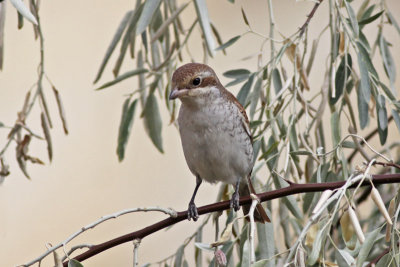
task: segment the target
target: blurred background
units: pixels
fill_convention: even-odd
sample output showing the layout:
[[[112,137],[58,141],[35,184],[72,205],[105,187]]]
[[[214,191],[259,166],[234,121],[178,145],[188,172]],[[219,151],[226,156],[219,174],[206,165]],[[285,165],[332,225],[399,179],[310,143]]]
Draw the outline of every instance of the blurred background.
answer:
[[[56,244],[63,240],[83,226],[103,216],[126,208],[156,206],[171,207],[179,211],[186,209],[196,181],[185,164],[177,128],[168,124],[169,116],[162,103],[164,155],[158,152],[147,136],[137,113],[124,161],[119,163],[116,154],[117,137],[124,94],[129,93],[137,87],[137,79],[129,79],[104,91],[94,91],[93,81],[108,45],[119,23],[126,11],[134,7],[136,1],[116,0],[111,2],[90,0],[85,1],[72,0],[68,1],[41,1],[40,14],[45,42],[45,68],[48,76],[60,92],[64,104],[70,135],[64,135],[51,88],[45,80],[44,85],[54,125],[52,132],[54,155],[52,163],[47,162],[46,142],[34,141],[30,147],[30,153],[46,161],[46,166],[28,164],[28,170],[33,180],[26,179],[14,160],[15,149],[10,148],[6,155],[12,171],[0,188],[0,257],[2,266],[13,266],[25,263],[45,252],[47,243]],[[5,29],[5,56],[3,69],[0,75],[0,122],[12,127],[23,104],[25,94],[37,80],[37,68],[39,61],[39,43],[34,41],[32,26],[26,21],[22,30],[17,30],[17,11],[7,2]],[[254,30],[265,35],[269,32],[267,1],[254,0],[250,1],[207,1],[211,19],[219,30],[224,41],[248,30],[242,19],[241,11],[243,7]],[[158,261],[175,252],[186,237],[192,234],[201,222],[182,222],[168,230],[151,235],[143,240],[139,252],[139,264]],[[81,235],[73,244],[88,243],[96,244],[142,228],[166,217],[157,213],[136,213],[109,221]],[[245,67],[254,71],[257,67],[257,57],[242,60],[258,51],[263,40],[258,36],[248,34],[227,50],[227,57],[220,52],[207,63],[212,66],[224,84],[228,81],[222,77],[222,73],[229,69]],[[314,2],[285,0],[273,2],[277,30],[286,37],[292,34],[302,25]],[[109,250],[83,262],[85,266],[132,266],[132,244],[128,243]],[[311,21],[308,33],[312,40],[328,22],[327,8],[328,2],[324,1]],[[311,85],[320,88],[324,73],[318,74],[319,66],[326,64],[324,47],[329,45],[329,34],[322,37],[316,57],[324,58],[324,62],[316,62],[310,77]],[[199,206],[214,202],[219,187],[203,183],[195,202]],[[39,109],[36,105],[27,121],[37,133],[41,133]],[[400,60],[399,37],[392,27],[393,33],[388,41],[398,48],[391,50],[396,62]],[[193,40],[191,52],[196,60],[201,61],[203,54],[201,44]],[[194,15],[194,8],[191,4],[182,14],[183,21],[191,22]],[[400,2],[392,0],[386,2],[398,19],[400,12]],[[0,127],[0,148],[5,145],[8,130]],[[112,80],[111,64],[106,70],[100,83]],[[129,70],[135,67],[127,58],[122,69]],[[213,234],[211,229],[203,242],[213,242]],[[42,266],[50,266],[53,261],[51,256],[43,262]],[[398,131],[391,126],[392,138],[399,138]],[[240,85],[228,88],[236,94]],[[382,72],[382,66],[376,66]],[[110,63],[116,59],[115,54]]]

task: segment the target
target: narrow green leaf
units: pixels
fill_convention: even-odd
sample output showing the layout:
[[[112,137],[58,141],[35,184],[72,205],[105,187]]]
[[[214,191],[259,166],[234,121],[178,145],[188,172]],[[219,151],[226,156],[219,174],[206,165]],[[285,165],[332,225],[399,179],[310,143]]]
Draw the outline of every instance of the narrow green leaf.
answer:
[[[275,58],[275,65],[278,65],[282,57],[286,50],[292,43],[293,42],[288,42],[284,44],[281,48],[277,54]]]
[[[144,32],[146,28],[150,23],[156,11],[159,7],[161,0],[148,0],[144,2],[144,6],[137,24],[136,32],[136,36]]]
[[[389,253],[385,255],[376,263],[375,267],[395,267],[395,261],[391,253]]]
[[[376,14],[370,17],[363,19],[357,23],[360,25],[364,25],[368,24],[372,22],[381,16],[384,12],[385,11],[380,11],[382,12],[379,12]]]
[[[291,151],[290,154],[293,155],[311,155],[313,154],[309,151],[305,150],[299,150],[295,151]]]
[[[112,81],[106,83],[95,89],[96,90],[100,90],[109,87],[118,83],[124,80],[133,76],[148,72],[148,70],[143,68],[141,69],[137,69],[130,71],[127,72],[117,77]]]
[[[117,29],[117,30],[114,35],[111,42],[108,47],[95,79],[94,82],[95,83],[100,79],[105,68],[108,62],[120,39],[128,23],[130,18],[132,15],[133,11],[132,10],[127,12],[124,16]]]
[[[398,111],[394,109],[391,110],[391,111],[396,125],[400,133],[400,116]]]
[[[175,258],[174,267],[181,267],[183,262],[184,247],[185,249],[184,245],[181,245],[178,249],[175,255]]]
[[[282,83],[280,74],[278,69],[276,68],[275,67],[272,71],[272,79],[274,86],[276,96],[280,91],[282,88]]]
[[[212,33],[211,25],[209,17],[207,5],[205,0],[194,0],[194,2],[197,14],[203,34],[207,48],[208,52],[209,52],[210,56],[213,56],[215,52],[214,53],[215,47],[215,42],[213,38]]]
[[[388,98],[392,101],[396,101],[396,96],[394,95],[392,90],[387,87],[386,85],[381,82],[379,82],[379,84],[385,93]],[[396,92],[395,90],[394,92]]]
[[[215,51],[223,50],[224,49],[230,46],[238,40],[241,36],[239,35],[237,36],[236,36],[232,38],[225,43],[215,49]]]
[[[246,78],[250,75],[250,71],[246,69],[233,69],[235,70],[230,70],[223,73],[223,77],[224,76],[228,78],[236,78],[234,79],[241,77],[246,77]]]
[[[247,26],[249,26],[249,23],[246,15],[243,9],[244,8],[241,8],[242,16],[244,21]]]
[[[315,264],[317,261],[319,257],[322,245],[327,235],[329,228],[330,227],[326,227],[321,221],[320,225],[324,228],[319,230],[313,243],[312,250],[307,259],[307,266],[311,266]]]
[[[336,110],[331,116],[331,125],[332,137],[333,145],[334,147],[338,145],[341,139],[340,126],[340,119],[339,115]]]
[[[71,259],[70,261],[69,259],[68,266],[69,267],[84,267],[83,264],[82,264],[76,260],[75,259]]]
[[[275,265],[275,258],[273,257],[275,254],[275,247],[274,226],[272,222],[271,223],[261,224],[257,224],[257,234],[259,242],[258,246],[259,254],[259,258],[262,259],[271,259],[263,265],[261,266],[266,267],[274,267]],[[255,265],[253,263],[252,267]]]
[[[0,128],[5,126],[4,123],[0,122]]]
[[[351,54],[345,54],[342,58],[341,62],[337,70],[335,77],[335,97],[332,97],[332,93],[330,93],[330,104],[332,105],[336,104],[336,103],[342,94],[343,94],[344,88],[351,73],[352,65],[352,59],[350,55]],[[346,65],[346,60],[347,62],[347,68],[345,67]]]
[[[168,27],[178,16],[189,4],[190,2],[187,3],[182,5],[177,9],[165,20],[163,24],[158,27],[156,31],[153,35],[150,41],[151,43],[158,39],[165,33],[168,28]]]
[[[389,9],[387,9],[386,12],[388,19],[389,17],[389,22],[395,27],[399,34],[400,34],[400,27],[399,25],[391,13]]]
[[[359,31],[359,27],[355,13],[353,9],[350,4],[349,5],[347,1],[344,1],[346,8],[348,14],[350,19],[353,32],[355,37],[358,37]]]
[[[242,254],[241,265],[239,266],[244,267],[250,267],[250,244],[248,239],[247,238],[245,242],[244,242]]]
[[[355,260],[353,257],[347,250],[343,249],[337,249],[335,255],[336,255],[336,259],[340,267],[348,267],[352,266],[355,262]]]
[[[361,82],[360,80],[361,93],[364,99],[364,102],[368,104],[370,100],[371,94],[371,88],[369,76],[368,71],[368,69],[366,65],[366,61],[370,59],[365,58],[365,54],[360,51],[359,51],[357,55],[358,55],[358,61],[360,72],[360,76]],[[362,45],[358,45],[359,48],[364,49]]]
[[[371,250],[375,242],[379,240],[378,236],[380,232],[382,227],[380,227],[365,235],[367,236],[366,237],[364,243],[363,243],[359,253],[358,255],[356,267],[362,267],[370,253]]]
[[[19,13],[20,14],[29,21],[35,25],[38,25],[38,23],[35,17],[30,11],[24,3],[20,0],[10,0],[11,4],[16,8]]]
[[[357,89],[357,94],[358,110],[360,125],[361,129],[364,129],[367,125],[369,117],[368,108],[368,103],[366,102],[362,92],[361,85],[359,82]]]
[[[254,86],[253,91],[251,95],[250,110],[249,114],[251,119],[252,121],[253,119],[258,102],[259,98],[260,98],[260,94],[262,87],[262,79],[260,78],[258,78]]]
[[[250,75],[250,76],[246,83],[244,83],[244,84],[240,90],[237,96],[237,98],[239,102],[242,106],[245,106],[246,102],[246,100],[250,91],[251,87],[253,83],[254,77],[254,75]]]
[[[396,71],[395,62],[389,49],[387,41],[385,39],[381,33],[379,40],[379,46],[381,55],[383,60],[384,66],[385,71],[390,81],[390,83],[392,90],[395,90],[395,85],[394,85],[396,77]]]
[[[366,42],[361,41],[357,41],[357,44],[358,52],[361,53],[362,58],[363,62],[366,66],[370,74],[372,74],[372,76],[379,80],[379,77],[377,72],[372,62],[369,51],[370,49],[366,43]]]
[[[128,142],[130,134],[130,131],[133,124],[133,120],[136,106],[137,102],[137,99],[135,100],[129,105],[130,100],[129,98],[125,100],[123,107],[120,125],[119,126],[119,130],[117,148],[117,153],[119,161],[122,161],[124,158],[126,145]]]
[[[384,145],[386,141],[388,132],[388,122],[387,111],[385,101],[385,97],[382,95],[378,95],[377,100],[376,108],[378,124],[378,131],[380,139],[381,145]]]
[[[158,105],[157,100],[152,92],[148,97],[144,108],[142,114],[144,118],[145,129],[151,140],[158,150],[163,154],[162,137],[161,133],[162,129],[162,123],[161,119]]]
[[[369,14],[366,14],[368,10],[372,8],[373,9],[375,5],[371,5],[369,8],[368,5],[369,5],[370,1],[371,0],[367,0],[362,2],[357,13],[357,20],[359,21],[363,19],[364,18],[368,17],[372,14],[372,10]],[[367,10],[367,6],[368,8]]]

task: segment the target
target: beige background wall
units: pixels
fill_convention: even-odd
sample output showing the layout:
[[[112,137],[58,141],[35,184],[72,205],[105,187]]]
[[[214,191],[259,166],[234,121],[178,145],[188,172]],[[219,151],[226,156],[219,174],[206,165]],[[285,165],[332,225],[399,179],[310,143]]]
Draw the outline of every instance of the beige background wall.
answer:
[[[163,106],[162,111],[164,119],[163,132],[165,155],[159,154],[146,136],[137,115],[124,162],[118,163],[115,151],[120,112],[125,93],[131,92],[136,86],[136,80],[129,80],[114,87],[100,92],[95,92],[92,83],[106,48],[123,14],[134,5],[133,1],[88,1],[42,1],[41,13],[46,50],[46,72],[62,95],[70,131],[68,136],[63,135],[51,89],[46,83],[45,90],[55,126],[52,132],[54,151],[54,161],[46,166],[27,166],[33,181],[28,181],[19,170],[14,161],[14,148],[9,149],[7,156],[12,172],[0,189],[0,266],[13,266],[27,262],[45,251],[45,243],[57,244],[78,229],[102,216],[127,208],[158,205],[182,210],[187,207],[195,182],[185,163],[177,131],[174,127],[167,124],[167,114]],[[22,30],[18,31],[16,25],[17,20],[14,8],[8,2],[5,35],[5,56],[4,69],[0,74],[0,121],[11,126],[16,118],[16,112],[21,108],[24,95],[36,80],[36,69],[39,59],[39,44],[33,41],[31,25],[27,22]],[[226,40],[246,30],[240,12],[242,3],[255,31],[268,35],[267,1],[249,1],[238,1],[234,6],[227,1],[208,1],[211,17]],[[186,222],[146,238],[142,243],[139,256],[141,264],[151,261],[157,261],[173,253],[188,235],[194,231],[199,223]],[[165,217],[159,214],[148,213],[127,216],[107,223],[85,234],[74,243],[98,243],[141,228]],[[248,35],[228,51],[228,56],[218,55],[209,62],[220,76],[225,70],[246,66],[254,71],[257,60],[239,61],[258,49],[262,40],[256,36]],[[280,31],[287,36],[297,30],[312,7],[312,2],[275,1],[275,16]],[[132,262],[132,244],[126,244],[110,250],[84,262],[86,266],[130,266]],[[317,33],[327,21],[327,4],[325,0],[310,26],[310,35]],[[197,204],[202,205],[213,202],[218,188],[204,183],[198,195]],[[47,161],[46,144],[35,140],[30,149],[33,154]],[[37,132],[41,132],[37,106],[29,118],[28,123]],[[322,67],[325,62],[317,62],[310,79],[319,88],[323,74],[318,74],[318,66]],[[399,36],[393,31],[391,41],[397,49],[391,50],[399,63]],[[400,5],[396,0],[387,1],[397,19],[400,12]],[[193,42],[192,54],[200,61],[203,55],[195,49],[201,47]],[[0,148],[5,143],[7,130],[0,129]],[[194,16],[192,4],[183,17],[191,21]],[[107,81],[112,78],[109,67],[102,81]],[[132,62],[126,59],[124,69],[132,69]],[[212,231],[204,242],[212,242]],[[319,55],[325,54],[325,49],[320,49]],[[43,266],[50,266],[51,261],[46,261]],[[111,63],[116,62],[113,56]]]

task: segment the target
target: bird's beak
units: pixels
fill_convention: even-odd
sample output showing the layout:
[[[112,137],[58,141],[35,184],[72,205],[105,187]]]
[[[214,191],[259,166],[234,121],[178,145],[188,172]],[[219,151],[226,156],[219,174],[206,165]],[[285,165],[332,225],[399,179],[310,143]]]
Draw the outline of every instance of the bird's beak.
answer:
[[[182,97],[188,94],[189,90],[187,89],[178,89],[176,86],[171,92],[169,96],[169,100],[174,100],[174,99]]]

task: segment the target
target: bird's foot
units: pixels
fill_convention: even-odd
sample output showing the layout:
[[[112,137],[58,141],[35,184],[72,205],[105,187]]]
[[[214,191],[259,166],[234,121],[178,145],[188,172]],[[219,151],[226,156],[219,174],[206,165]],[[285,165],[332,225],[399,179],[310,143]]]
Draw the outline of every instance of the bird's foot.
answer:
[[[197,221],[199,217],[197,208],[194,202],[190,202],[188,208],[188,220],[191,221],[189,220],[193,219],[193,221]]]
[[[234,209],[236,211],[238,211],[240,209],[239,200],[239,194],[238,192],[234,192],[230,201],[230,207]]]

